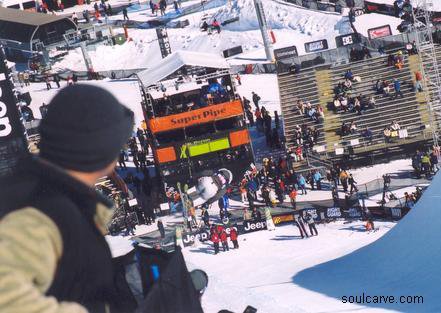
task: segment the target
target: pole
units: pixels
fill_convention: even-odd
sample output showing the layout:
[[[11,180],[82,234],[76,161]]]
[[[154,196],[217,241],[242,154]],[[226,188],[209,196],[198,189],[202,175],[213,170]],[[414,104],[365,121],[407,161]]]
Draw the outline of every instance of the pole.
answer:
[[[264,45],[267,60],[273,62],[274,58],[274,55],[272,49],[272,45],[269,39],[268,32],[268,28],[264,10],[261,0],[253,0],[254,2],[256,13],[260,28]]]
[[[86,44],[83,40],[81,43],[81,49],[84,61],[88,72],[90,73],[94,72],[92,62],[89,55],[87,49]]]

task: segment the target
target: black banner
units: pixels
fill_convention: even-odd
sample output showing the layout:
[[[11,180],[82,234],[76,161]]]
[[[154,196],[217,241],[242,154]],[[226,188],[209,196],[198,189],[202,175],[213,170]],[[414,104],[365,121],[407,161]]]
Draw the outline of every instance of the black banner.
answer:
[[[241,232],[246,233],[248,233],[262,230],[266,230],[267,228],[266,224],[266,220],[262,219],[260,220],[247,220],[243,222],[243,227]]]
[[[360,42],[360,38],[357,34],[353,33],[350,34],[338,36],[335,38],[337,47],[349,46],[350,45],[355,44]]]
[[[286,47],[274,50],[274,56],[276,60],[276,61],[280,61],[280,60],[293,58],[298,56],[298,52],[296,46],[289,46],[291,47]]]
[[[243,53],[243,50],[242,46],[237,46],[232,48],[224,50],[223,53],[224,58],[226,58]]]
[[[24,156],[27,151],[27,141],[24,128],[17,104],[17,100],[14,91],[14,86],[7,66],[4,52],[2,47],[0,45],[0,156],[0,180],[10,175],[13,175],[18,168],[17,165],[18,161]]]
[[[316,52],[326,50],[328,49],[328,44],[326,39],[322,39],[324,40],[321,40],[305,43],[305,51],[308,53],[312,52]]]
[[[164,58],[170,54],[172,53],[167,31],[166,28],[160,27],[155,29],[157,30],[156,31],[159,45],[162,57],[163,58]]]

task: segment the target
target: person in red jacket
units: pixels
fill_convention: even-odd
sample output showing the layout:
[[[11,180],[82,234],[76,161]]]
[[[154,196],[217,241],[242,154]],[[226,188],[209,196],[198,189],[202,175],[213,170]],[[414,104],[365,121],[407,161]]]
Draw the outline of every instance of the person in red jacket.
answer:
[[[228,237],[224,227],[220,226],[219,228],[220,230],[219,235],[220,233],[220,238],[224,253],[225,251],[229,251],[228,241]]]
[[[238,239],[238,234],[235,228],[233,227],[231,227],[230,230],[230,238],[233,243],[235,249],[238,249],[239,247],[237,237]]]
[[[213,243],[215,252],[215,254],[218,254],[219,252],[219,241],[220,241],[218,233],[215,227],[212,227],[211,230],[211,235],[210,239]]]

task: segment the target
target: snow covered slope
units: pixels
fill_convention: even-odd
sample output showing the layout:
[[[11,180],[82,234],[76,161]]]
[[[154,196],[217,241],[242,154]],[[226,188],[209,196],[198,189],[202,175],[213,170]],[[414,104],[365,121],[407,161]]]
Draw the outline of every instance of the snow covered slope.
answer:
[[[365,304],[365,306],[384,309],[389,309],[407,312],[441,312],[441,301],[439,295],[439,287],[441,283],[441,246],[440,242],[441,232],[441,174],[438,174],[419,202],[398,225],[379,240],[348,255],[336,260],[321,264],[301,272],[293,277],[294,283],[315,292],[336,298],[353,295],[353,296],[370,295],[394,296],[398,303],[386,304]],[[424,304],[401,304],[399,296],[424,296]],[[342,304],[341,309],[346,305]]]

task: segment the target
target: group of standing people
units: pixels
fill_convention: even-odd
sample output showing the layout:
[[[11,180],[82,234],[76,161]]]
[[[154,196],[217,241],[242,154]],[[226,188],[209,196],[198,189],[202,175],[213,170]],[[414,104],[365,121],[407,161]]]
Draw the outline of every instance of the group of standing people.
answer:
[[[233,244],[234,249],[239,249],[238,239],[238,235],[237,230],[233,227],[229,227],[229,236],[226,229],[223,225],[212,225],[210,228],[210,239],[213,243],[214,249],[214,254],[218,254],[220,249],[220,243],[224,251],[222,252],[229,251],[228,236]]]

